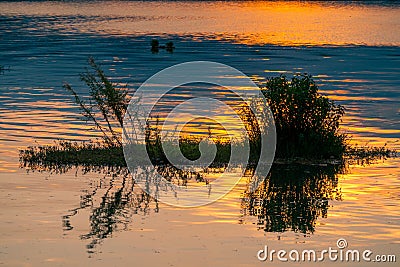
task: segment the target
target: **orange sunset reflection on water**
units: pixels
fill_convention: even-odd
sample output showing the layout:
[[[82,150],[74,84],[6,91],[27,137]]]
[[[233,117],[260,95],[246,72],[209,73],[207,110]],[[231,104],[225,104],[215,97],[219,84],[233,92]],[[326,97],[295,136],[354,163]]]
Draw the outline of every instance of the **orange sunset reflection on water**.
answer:
[[[65,20],[61,19],[59,23],[41,23],[42,28],[55,29],[64,32],[72,32],[125,35],[150,34],[162,35],[167,34],[204,38],[208,36],[210,39],[227,40],[238,43],[251,44],[310,45],[345,45],[349,44],[368,45],[400,45],[399,29],[400,23],[398,6],[381,6],[354,2],[350,4],[342,3],[330,3],[306,1],[272,1],[228,2],[223,1],[211,2],[148,2],[144,4],[140,2],[113,1],[97,3],[84,1],[68,3],[39,2],[32,6],[25,2],[13,3],[0,3],[0,8],[3,14],[12,15],[23,14],[33,16],[70,16],[75,19]],[[82,20],[80,16],[86,16],[88,20]]]

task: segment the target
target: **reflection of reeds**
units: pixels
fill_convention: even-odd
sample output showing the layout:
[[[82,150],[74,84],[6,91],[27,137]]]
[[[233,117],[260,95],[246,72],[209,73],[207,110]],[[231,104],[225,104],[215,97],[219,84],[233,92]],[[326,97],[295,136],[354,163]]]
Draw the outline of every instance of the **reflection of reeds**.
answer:
[[[244,216],[256,216],[258,220],[258,228],[268,232],[282,232],[288,230],[307,234],[314,232],[317,219],[321,217],[326,217],[328,213],[328,201],[333,199],[338,200],[342,198],[340,188],[337,188],[338,182],[338,173],[346,172],[346,167],[342,165],[302,165],[298,164],[286,165],[279,165],[275,164],[264,181],[253,193],[247,190],[242,193],[241,208]],[[92,183],[90,188],[82,191],[81,199],[79,205],[75,208],[70,209],[67,214],[62,217],[64,231],[74,230],[73,219],[81,210],[90,210],[90,231],[80,237],[90,241],[87,246],[88,252],[93,253],[101,243],[115,232],[127,230],[129,224],[133,222],[136,214],[147,215],[152,212],[158,212],[159,208],[157,200],[151,197],[137,186],[133,178],[143,174],[143,169],[138,168],[131,173],[125,167],[87,168],[82,171],[87,172],[92,171],[103,174],[101,178]],[[208,183],[198,172],[180,170],[172,166],[158,166],[156,171],[164,177],[168,177],[176,184],[183,186],[190,180],[201,183]],[[209,168],[206,172],[221,172],[218,168]],[[250,174],[255,171],[250,167],[245,173]],[[150,172],[146,175],[154,176],[155,172]],[[151,176],[146,179],[152,180]],[[159,190],[163,190],[162,185]]]
[[[169,181],[173,182],[181,186],[185,186],[191,180],[197,183],[209,184],[199,172],[181,170],[169,165],[156,166],[156,172],[146,172],[146,167],[134,169],[130,171],[125,167],[95,167],[91,168],[87,166],[82,169],[83,174],[93,172],[103,175],[100,179],[92,183],[90,188],[82,191],[81,199],[78,206],[69,210],[67,214],[62,217],[63,227],[64,231],[70,231],[74,229],[73,221],[73,217],[83,210],[90,210],[90,230],[88,233],[81,235],[81,239],[90,240],[87,248],[89,253],[95,252],[98,245],[102,243],[104,239],[109,238],[115,232],[126,230],[133,219],[135,214],[148,215],[152,212],[159,212],[158,201],[145,192],[142,188],[138,187],[135,179],[144,174],[148,176],[143,178],[152,181],[156,173],[160,174],[164,177],[169,177]],[[211,168],[203,171],[206,172],[211,172],[215,171]],[[160,183],[160,190],[164,188]],[[220,170],[214,169],[218,172]]]
[[[151,210],[158,213],[158,202],[142,190],[136,186],[134,181],[127,168],[110,167],[110,168],[95,169],[94,171],[101,173],[104,175],[100,180],[93,183],[91,188],[82,192],[80,204],[75,208],[69,210],[68,214],[62,217],[64,231],[69,231],[73,229],[71,219],[81,210],[87,209],[90,210],[90,231],[86,234],[81,235],[82,239],[91,240],[87,246],[88,252],[91,253],[95,251],[97,245],[101,243],[105,239],[109,237],[116,231],[126,230],[134,214],[148,215]],[[101,200],[99,204],[95,204],[97,200]]]
[[[338,182],[337,174],[341,173],[345,170],[344,165],[327,165],[325,166],[293,164],[291,165],[273,165],[269,174],[257,189],[253,192],[244,191],[242,201],[242,211],[244,215],[255,216],[258,218],[257,227],[267,232],[283,232],[289,230],[306,234],[314,232],[316,222],[319,217],[326,217],[328,210],[328,201],[333,199],[337,200],[341,200],[341,193],[340,188],[337,188]]]
[[[259,229],[269,232],[281,232],[289,230],[306,234],[314,232],[317,219],[321,217],[326,217],[328,213],[328,201],[332,199],[341,200],[340,188],[337,188],[338,182],[337,174],[346,172],[348,161],[339,161],[331,160],[329,164],[323,161],[319,164],[314,164],[314,161],[306,161],[300,159],[289,161],[276,161],[280,164],[274,164],[266,178],[260,177],[263,181],[254,191],[250,189],[242,193],[241,209],[244,215],[257,217]],[[223,165],[214,168],[183,170],[165,163],[155,165],[155,171],[151,171],[145,166],[139,166],[129,172],[125,165],[105,167],[88,161],[84,166],[80,167],[84,173],[94,172],[106,174],[88,190],[83,191],[80,204],[63,216],[63,224],[65,232],[73,229],[72,218],[82,209],[90,210],[90,231],[80,237],[91,241],[87,246],[89,252],[95,252],[97,246],[105,239],[111,236],[113,232],[126,229],[132,218],[132,215],[137,213],[146,214],[152,210],[158,212],[158,202],[135,185],[135,181],[148,181],[154,185],[154,181],[161,181],[155,188],[160,191],[172,189],[168,184],[154,177],[159,173],[166,181],[179,186],[188,186],[190,181],[204,186],[210,183],[206,177],[208,173],[225,171]],[[59,165],[46,161],[46,157],[52,157],[50,153],[63,154],[67,157],[71,156],[70,150],[74,151],[76,157],[85,157],[86,153],[92,153],[91,148],[85,152],[72,146],[68,142],[61,145],[67,152],[58,152],[59,146],[54,146],[55,151],[45,152],[47,148],[35,148],[41,150],[44,156],[43,160],[38,161],[34,149],[27,153],[32,158],[23,165],[30,170],[47,171],[61,173],[71,170],[78,162],[72,155],[72,164],[65,164],[66,159],[59,159]],[[246,171],[247,175],[254,173],[254,166],[249,165]],[[156,197],[159,192],[151,191]],[[103,164],[107,161],[109,154],[105,158]],[[252,181],[248,181],[251,189]],[[96,204],[95,198],[101,202]],[[379,150],[375,154],[380,155]]]

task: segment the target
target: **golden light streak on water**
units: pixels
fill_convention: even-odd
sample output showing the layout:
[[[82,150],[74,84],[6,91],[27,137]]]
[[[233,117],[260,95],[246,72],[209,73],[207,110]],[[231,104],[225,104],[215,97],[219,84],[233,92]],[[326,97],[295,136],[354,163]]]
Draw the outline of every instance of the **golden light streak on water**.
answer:
[[[69,3],[39,2],[34,4],[22,2],[14,3],[6,2],[0,3],[0,9],[4,15],[14,15],[21,14],[35,16],[86,16],[91,19],[84,21],[67,20],[60,23],[42,23],[42,27],[60,30],[66,32],[81,32],[103,34],[131,35],[148,33],[161,34],[195,35],[208,36],[212,39],[225,40],[252,45],[257,44],[300,45],[344,45],[348,44],[369,45],[400,45],[400,36],[398,32],[400,25],[398,6],[381,6],[373,5],[336,3],[280,1],[219,2],[147,2],[149,3],[117,1],[97,3],[84,1]]]

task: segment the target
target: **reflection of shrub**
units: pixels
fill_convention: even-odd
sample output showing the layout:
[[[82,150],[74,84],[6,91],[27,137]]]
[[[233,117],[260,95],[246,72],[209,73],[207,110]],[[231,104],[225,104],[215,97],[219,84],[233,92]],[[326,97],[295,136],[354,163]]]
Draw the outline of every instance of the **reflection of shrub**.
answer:
[[[277,134],[277,147],[276,152],[278,157],[309,157],[328,158],[331,156],[341,156],[345,149],[345,136],[338,133],[339,124],[344,113],[344,108],[318,93],[318,87],[310,75],[298,75],[289,80],[284,76],[267,79],[266,87],[262,90],[274,115]]]
[[[307,165],[300,164],[282,165],[274,164],[266,178],[254,192],[244,191],[241,203],[243,214],[257,217],[257,227],[267,232],[283,232],[289,230],[306,234],[314,232],[318,217],[326,218],[328,213],[328,201],[333,199],[338,200],[342,199],[341,189],[338,186],[338,174],[347,172],[345,165],[335,165],[327,164],[327,166]]]

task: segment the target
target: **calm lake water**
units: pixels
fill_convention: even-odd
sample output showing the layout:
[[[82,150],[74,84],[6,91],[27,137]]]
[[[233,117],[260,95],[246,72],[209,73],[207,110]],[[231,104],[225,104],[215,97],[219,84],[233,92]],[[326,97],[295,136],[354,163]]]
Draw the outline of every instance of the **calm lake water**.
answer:
[[[1,1],[0,6],[0,65],[6,66],[0,77],[0,261],[5,266],[81,266],[88,265],[111,266],[117,265],[162,266],[248,266],[279,265],[279,261],[259,262],[255,254],[266,245],[272,249],[314,249],[319,251],[335,246],[338,238],[346,238],[350,249],[370,249],[376,254],[395,254],[400,261],[400,162],[398,158],[377,161],[370,165],[352,164],[341,169],[331,166],[279,166],[272,169],[266,184],[253,194],[245,192],[245,178],[222,200],[200,208],[179,209],[148,199],[126,174],[113,170],[87,170],[77,169],[34,172],[19,168],[18,150],[28,146],[52,144],[54,140],[89,140],[99,135],[78,118],[79,112],[61,85],[67,80],[82,94],[86,92],[77,75],[84,70],[88,56],[96,57],[113,81],[135,88],[156,72],[175,64],[195,60],[210,60],[233,66],[259,82],[267,77],[304,72],[313,74],[322,92],[347,107],[342,130],[352,135],[352,143],[381,145],[400,150],[400,7],[395,1],[341,2],[287,2],[273,1],[232,2],[158,1],[153,2],[125,1]],[[150,53],[151,38],[159,38],[162,43],[173,41],[176,48],[173,53]],[[365,266],[361,263],[327,262],[323,263]],[[396,263],[380,263],[376,266],[396,266]]]

